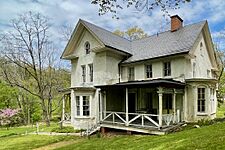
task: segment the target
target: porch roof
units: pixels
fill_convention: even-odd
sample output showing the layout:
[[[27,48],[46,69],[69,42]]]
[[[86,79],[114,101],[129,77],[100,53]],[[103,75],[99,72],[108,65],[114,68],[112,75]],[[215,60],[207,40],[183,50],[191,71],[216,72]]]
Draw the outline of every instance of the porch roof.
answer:
[[[150,85],[155,87],[169,87],[182,88],[182,89],[184,88],[186,84],[182,82],[173,80],[174,79],[152,79],[154,80],[149,80],[133,81],[123,82],[110,85],[102,85],[96,86],[94,87],[99,88],[116,87],[145,87]]]

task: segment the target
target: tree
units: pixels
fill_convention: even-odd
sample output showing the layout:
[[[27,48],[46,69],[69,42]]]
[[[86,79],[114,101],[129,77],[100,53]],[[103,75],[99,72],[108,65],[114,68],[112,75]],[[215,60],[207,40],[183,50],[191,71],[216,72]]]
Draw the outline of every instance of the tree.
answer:
[[[113,33],[117,35],[121,36],[127,39],[133,41],[131,40],[135,40],[143,38],[148,36],[142,29],[136,26],[134,27],[129,28],[125,31],[115,30]]]
[[[114,13],[113,18],[118,18],[116,14],[118,9],[123,9],[123,6],[121,5],[122,1],[126,6],[127,8],[133,6],[139,11],[148,11],[152,10],[157,7],[161,9],[162,12],[168,15],[169,15],[168,9],[179,9],[180,4],[183,3],[189,2],[192,0],[119,0],[121,1],[115,0],[92,0],[91,3],[95,5],[98,5],[99,9],[98,11],[99,15],[103,15],[107,13],[112,13],[113,15]]]
[[[2,81],[0,79],[0,109],[7,108],[13,108],[17,107],[17,97],[18,93],[17,89],[13,87],[8,85]]]
[[[1,65],[3,77],[10,85],[19,87],[22,90],[38,98],[40,102],[42,110],[43,118],[46,121],[47,125],[50,125],[50,121],[52,110],[53,88],[56,78],[53,67],[55,62],[55,50],[53,43],[49,39],[49,27],[48,18],[38,13],[29,12],[19,16],[17,19],[12,20],[12,24],[13,30],[9,32],[4,35],[2,40],[4,61],[3,65]]]
[[[66,24],[64,25],[60,28],[59,33],[61,36],[62,40],[65,40],[67,43],[70,39],[71,35],[73,31],[73,26],[70,24]]]

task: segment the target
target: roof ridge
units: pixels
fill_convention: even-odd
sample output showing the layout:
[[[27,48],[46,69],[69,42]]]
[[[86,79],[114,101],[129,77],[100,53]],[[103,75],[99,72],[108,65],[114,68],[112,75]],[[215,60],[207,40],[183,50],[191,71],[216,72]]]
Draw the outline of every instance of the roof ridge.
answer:
[[[100,29],[108,32],[111,33],[111,34],[123,39],[129,42],[133,42],[132,41],[123,37],[113,33],[113,32],[110,31],[102,27],[96,25],[85,20],[81,19],[80,19],[82,22],[90,24]]]
[[[168,31],[159,32],[161,33],[156,33],[146,37],[144,37],[140,39],[135,39],[130,42],[146,39],[157,35],[167,33],[165,32],[169,32],[172,30],[166,30]],[[186,24],[188,25],[183,26],[183,28],[189,26],[202,23],[205,22],[207,22],[207,20],[204,20],[190,24]]]

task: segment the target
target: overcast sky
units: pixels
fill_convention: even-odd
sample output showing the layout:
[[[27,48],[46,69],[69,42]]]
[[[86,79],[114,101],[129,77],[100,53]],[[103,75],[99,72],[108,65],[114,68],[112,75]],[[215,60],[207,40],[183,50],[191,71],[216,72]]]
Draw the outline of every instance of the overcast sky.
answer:
[[[70,24],[74,26],[80,18],[93,23],[104,28],[108,30],[113,31],[117,29],[123,30],[134,26],[138,26],[144,29],[149,35],[157,33],[168,29],[169,25],[165,25],[166,21],[161,12],[157,9],[153,10],[154,11],[148,13],[142,12],[138,12],[133,8],[120,10],[118,16],[121,18],[118,20],[112,19],[111,15],[98,16],[98,8],[96,5],[90,4],[90,0],[0,0],[0,32],[6,31],[10,29],[10,20],[17,17],[17,15],[28,11],[32,11],[39,12],[51,18],[52,29],[52,33],[56,40],[60,37],[58,32],[60,27],[65,24]],[[197,22],[204,20],[208,20],[211,32],[214,38],[219,36],[219,33],[224,30],[225,26],[225,0],[191,0],[193,2],[182,5],[179,10],[171,11],[171,15],[177,14],[184,20],[184,24],[189,24]],[[60,51],[63,51],[66,43],[64,42],[60,42],[59,47]]]

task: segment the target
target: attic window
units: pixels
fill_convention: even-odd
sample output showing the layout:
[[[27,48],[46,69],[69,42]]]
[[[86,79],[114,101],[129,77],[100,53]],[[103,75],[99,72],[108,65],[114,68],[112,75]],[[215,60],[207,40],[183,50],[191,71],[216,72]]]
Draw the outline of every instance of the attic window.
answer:
[[[202,42],[200,42],[200,53],[203,58],[203,54],[202,50],[203,46]]]
[[[200,48],[204,47],[203,46],[202,41],[200,44]]]
[[[85,44],[85,48],[86,54],[89,54],[90,52],[90,43],[87,41]]]

